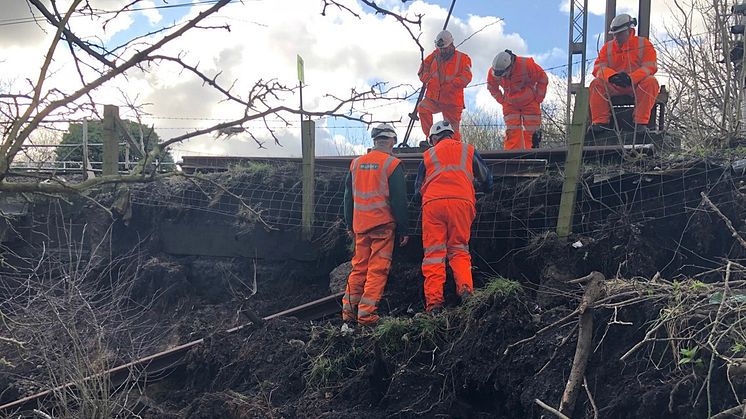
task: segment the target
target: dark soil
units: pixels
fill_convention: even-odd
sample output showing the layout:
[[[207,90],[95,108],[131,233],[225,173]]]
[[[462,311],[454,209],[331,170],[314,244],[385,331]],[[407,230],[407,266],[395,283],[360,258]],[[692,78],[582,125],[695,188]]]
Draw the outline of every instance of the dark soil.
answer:
[[[336,318],[314,323],[284,317],[228,335],[217,332],[249,321],[241,310],[249,308],[264,316],[328,295],[327,272],[349,258],[349,245],[336,212],[325,213],[314,234],[318,259],[270,257],[292,245],[279,240],[263,243],[267,257],[170,254],[158,226],[196,223],[236,230],[235,240],[243,240],[263,227],[253,215],[238,211],[235,200],[226,194],[212,195],[210,216],[184,203],[197,202],[195,184],[187,182],[132,191],[131,209],[119,211],[114,230],[120,239],[106,250],[121,256],[137,245],[137,278],[129,289],[128,298],[147,309],[142,323],[160,332],[152,347],[161,349],[200,338],[206,342],[189,352],[187,363],[148,387],[130,408],[147,418],[234,418],[299,417],[348,418],[414,417],[499,418],[540,417],[546,413],[534,402],[535,398],[558,407],[575,352],[574,323],[553,329],[505,353],[508,346],[574,311],[583,289],[566,281],[596,270],[608,277],[649,279],[659,272],[666,278],[684,278],[722,265],[722,260],[743,260],[744,252],[716,214],[701,206],[701,191],[707,194],[740,231],[744,230],[742,177],[725,166],[705,161],[647,161],[631,167],[588,168],[578,198],[574,234],[568,241],[546,232],[556,221],[561,185],[556,172],[535,179],[505,179],[482,201],[471,246],[476,286],[481,288],[497,275],[521,282],[522,291],[483,293],[476,303],[463,304],[454,293],[451,279],[446,285],[447,310],[439,317],[422,316],[421,244],[415,234],[409,247],[397,249],[381,309],[386,326],[343,334]],[[619,358],[640,340],[664,307],[662,301],[648,301],[618,310],[596,310],[593,350],[586,372],[588,392],[582,391],[572,417],[594,417],[589,392],[601,418],[700,418],[708,415],[708,404],[700,389],[709,371],[698,366],[678,365],[670,349],[660,344],[640,351],[623,363]],[[259,184],[269,192],[257,195],[263,219],[276,225],[293,222],[299,214],[297,205],[281,206],[273,193],[296,194],[299,187],[294,167],[257,168],[212,176],[235,194],[256,193]],[[15,367],[0,366],[0,404],[42,388],[45,374],[23,360],[24,352],[1,343],[2,353]],[[38,225],[66,225],[50,220],[72,218],[96,220],[88,235],[102,235],[109,220],[91,206],[77,206],[75,210],[27,220],[12,244],[21,261],[38,250]],[[713,364],[710,412],[718,412],[736,404],[722,364]],[[185,199],[165,207],[150,205],[159,195],[174,196],[161,188],[178,188]],[[331,200],[338,199],[339,177],[328,176],[317,183]],[[697,277],[705,282],[723,280],[716,272]],[[744,383],[734,379],[733,388],[739,395],[746,391]],[[22,277],[9,276],[5,284],[21,284]],[[101,278],[102,267],[91,270],[91,278]],[[18,378],[33,379],[35,388]],[[13,296],[8,285],[2,292]]]

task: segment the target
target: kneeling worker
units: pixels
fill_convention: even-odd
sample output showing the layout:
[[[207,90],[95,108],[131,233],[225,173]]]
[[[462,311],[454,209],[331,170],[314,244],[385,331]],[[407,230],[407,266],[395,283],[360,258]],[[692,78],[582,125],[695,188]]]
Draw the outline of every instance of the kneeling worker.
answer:
[[[453,139],[454,129],[448,121],[441,121],[432,126],[429,139],[433,147],[424,153],[415,185],[415,194],[421,194],[422,206],[422,235],[424,251],[422,271],[425,278],[424,289],[427,312],[436,312],[441,311],[444,303],[443,288],[446,281],[445,261],[447,258],[454,274],[457,294],[463,298],[468,298],[473,292],[471,261],[469,250],[470,229],[476,214],[474,179],[478,180],[481,189],[488,194],[492,189],[492,174],[473,146]]]
[[[342,316],[344,320],[370,326],[375,324],[379,318],[377,314],[377,305],[383,294],[391,263],[395,237],[399,235],[399,245],[404,246],[407,242],[408,217],[405,176],[399,159],[391,155],[393,148],[398,140],[393,126],[381,123],[370,132],[375,145],[368,153],[353,160],[347,177],[344,198],[345,219],[349,233],[355,239],[355,252],[352,262],[353,268],[349,276],[343,302]]]

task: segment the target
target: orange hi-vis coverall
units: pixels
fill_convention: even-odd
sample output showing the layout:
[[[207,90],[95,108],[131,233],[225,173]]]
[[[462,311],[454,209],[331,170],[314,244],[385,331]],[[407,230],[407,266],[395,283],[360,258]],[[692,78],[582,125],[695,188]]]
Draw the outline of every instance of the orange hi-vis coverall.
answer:
[[[511,69],[508,74],[500,77],[494,75],[491,69],[488,70],[488,90],[498,103],[502,105],[504,118],[506,126],[506,135],[504,143],[504,149],[532,149],[532,134],[541,127],[541,112],[540,105],[546,94],[548,82],[548,78],[545,72],[532,58],[516,56]]]
[[[352,229],[355,235],[355,252],[352,262],[353,267],[349,277],[343,300],[342,318],[346,321],[356,321],[361,324],[373,325],[378,319],[377,306],[383,294],[390,268],[397,226],[406,228],[407,219],[401,220],[401,216],[393,213],[390,204],[390,196],[389,181],[395,171],[399,174],[400,182],[398,201],[404,203],[404,217],[406,217],[406,188],[402,169],[397,170],[400,160],[384,152],[373,149],[367,154],[354,159],[350,167],[353,200]],[[404,226],[397,225],[404,222]]]
[[[433,114],[441,111],[444,120],[449,121],[456,131],[455,139],[460,139],[460,125],[461,115],[464,108],[464,88],[472,81],[471,60],[467,54],[457,51],[448,59],[443,61],[438,50],[434,50],[422,63],[418,72],[419,79],[426,85],[425,96],[418,106],[418,114],[425,137],[429,138],[429,132],[433,124]]]
[[[415,184],[417,189],[422,196],[422,236],[424,251],[422,271],[425,278],[424,289],[427,311],[444,304],[443,289],[446,279],[445,261],[447,258],[454,275],[458,295],[473,292],[471,261],[469,250],[470,229],[475,216],[475,193],[474,184],[475,172],[484,189],[490,190],[492,186],[492,175],[472,145],[447,138],[441,140],[433,147],[424,153],[420,172]]]
[[[647,38],[636,36],[634,29],[630,28],[631,33],[629,39],[621,46],[614,40],[607,42],[602,48],[595,62],[593,72],[595,78],[590,84],[590,95],[589,99],[592,120],[592,124],[606,124],[610,122],[611,102],[611,96],[633,94],[635,99],[634,122],[640,125],[647,125],[659,91],[659,83],[653,75],[657,72],[657,57],[656,52],[652,44]],[[628,73],[632,81],[632,87],[620,87],[609,82],[609,77],[620,72]]]

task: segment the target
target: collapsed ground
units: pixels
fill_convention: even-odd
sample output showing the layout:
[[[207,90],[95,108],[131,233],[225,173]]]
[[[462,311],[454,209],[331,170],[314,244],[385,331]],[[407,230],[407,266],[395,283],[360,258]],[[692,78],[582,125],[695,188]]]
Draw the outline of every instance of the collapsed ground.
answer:
[[[92,411],[104,404],[111,416],[178,417],[537,417],[544,413],[535,398],[558,408],[575,352],[577,316],[534,335],[577,309],[583,290],[566,282],[595,270],[605,274],[607,299],[594,310],[593,351],[585,375],[588,390],[581,391],[572,417],[704,417],[738,405],[746,389],[736,364],[746,351],[739,315],[746,298],[741,296],[743,248],[720,216],[704,201],[703,192],[739,233],[744,227],[743,175],[727,159],[675,159],[586,167],[578,202],[574,230],[578,233],[566,242],[547,232],[556,219],[562,180],[556,171],[534,178],[502,178],[492,196],[481,202],[472,243],[478,297],[461,306],[449,287],[449,309],[440,317],[421,316],[420,243],[398,250],[381,310],[387,315],[377,328],[343,335],[337,319],[314,323],[282,318],[232,336],[215,332],[248,321],[240,311],[248,307],[263,316],[328,294],[328,272],[348,258],[349,244],[339,223],[340,174],[319,175],[317,201],[324,204],[311,245],[288,240],[299,217],[297,167],[264,164],[124,191],[101,191],[96,204],[82,198],[71,205],[54,200],[33,201],[28,214],[17,218],[4,233],[5,260],[14,268],[5,277],[4,334],[25,345],[2,341],[1,404],[75,377],[76,370],[93,371],[205,336],[207,341],[189,354],[187,364],[140,391],[136,386],[88,405],[77,401],[43,407],[62,416]],[[80,356],[73,365],[55,347],[72,345]],[[97,305],[110,309],[116,299],[117,316],[100,316]],[[647,342],[620,360],[657,325]],[[55,307],[86,307],[59,314]],[[531,340],[506,350],[510,344],[534,336]],[[85,259],[84,267],[70,262]],[[111,216],[100,207],[113,208]]]

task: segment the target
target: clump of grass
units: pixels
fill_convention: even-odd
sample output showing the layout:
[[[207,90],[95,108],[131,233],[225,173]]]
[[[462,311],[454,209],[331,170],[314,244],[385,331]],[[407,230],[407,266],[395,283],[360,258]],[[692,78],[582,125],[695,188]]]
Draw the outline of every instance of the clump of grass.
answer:
[[[488,296],[501,296],[503,297],[520,294],[524,291],[520,283],[516,281],[497,276],[489,279],[485,285],[480,291]]]
[[[499,276],[495,276],[488,279],[484,287],[475,289],[472,297],[459,307],[459,311],[469,313],[493,299],[499,297],[503,298],[511,296],[515,296],[523,293],[523,289],[520,283],[514,280],[507,279]]]
[[[341,378],[350,370],[357,369],[363,364],[366,351],[361,347],[354,347],[344,351],[337,356],[330,355],[328,352],[324,352],[317,356],[311,361],[310,367],[304,376],[310,388],[328,387],[332,382]]]
[[[239,166],[239,170],[243,171],[253,177],[264,179],[270,178],[275,176],[277,170],[275,166],[269,163],[265,162],[254,161],[250,161],[245,164]]]
[[[374,337],[384,351],[389,353],[403,350],[410,342],[417,341],[434,341],[439,333],[445,327],[445,317],[441,316],[433,316],[428,315],[409,319],[410,318],[383,317],[373,332]]]

